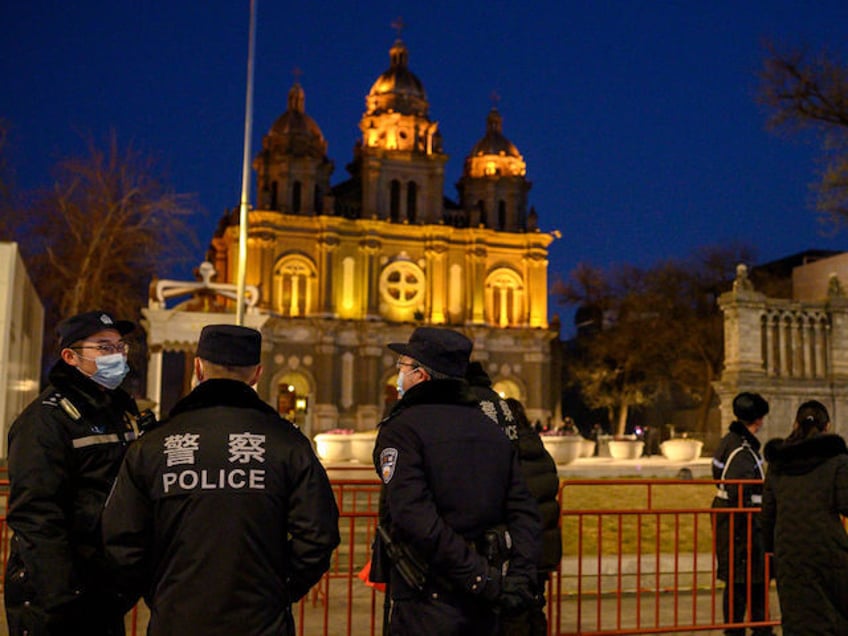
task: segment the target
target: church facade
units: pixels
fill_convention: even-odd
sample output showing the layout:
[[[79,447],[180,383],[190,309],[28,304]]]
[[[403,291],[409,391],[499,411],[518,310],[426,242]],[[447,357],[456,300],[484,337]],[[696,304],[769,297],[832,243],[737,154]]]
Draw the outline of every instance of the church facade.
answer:
[[[258,290],[258,299],[251,312],[262,331],[264,376],[258,388],[260,395],[312,434],[336,428],[372,429],[396,395],[395,356],[385,347],[388,342],[405,341],[417,325],[445,326],[461,331],[474,341],[473,359],[482,361],[499,392],[522,400],[532,420],[559,418],[560,382],[558,326],[547,324],[548,247],[558,233],[539,231],[536,211],[528,206],[529,183],[522,154],[504,135],[502,117],[494,107],[488,115],[483,136],[466,157],[456,202],[444,196],[445,155],[438,123],[430,118],[428,100],[421,81],[409,68],[407,47],[399,39],[390,49],[390,67],[377,78],[368,93],[348,178],[331,186],[334,165],[319,125],[306,113],[304,89],[296,82],[289,92],[286,111],[272,124],[253,163],[257,181],[257,204],[248,217],[246,282]],[[220,283],[234,283],[237,277],[239,226],[236,209],[222,217],[207,255]],[[192,350],[192,344],[169,339],[161,332],[160,348]],[[164,319],[162,307],[146,311],[148,321]]]

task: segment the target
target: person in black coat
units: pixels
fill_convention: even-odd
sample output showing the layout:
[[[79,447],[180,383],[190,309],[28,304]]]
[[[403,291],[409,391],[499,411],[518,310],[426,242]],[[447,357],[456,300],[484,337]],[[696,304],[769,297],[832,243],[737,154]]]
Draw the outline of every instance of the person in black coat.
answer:
[[[762,523],[766,550],[773,553],[782,618],[783,634],[787,636],[843,636],[848,633],[848,539],[840,515],[848,517],[848,449],[842,437],[828,433],[831,418],[823,404],[815,400],[802,403],[797,413],[792,432],[786,440],[773,439],[766,444],[764,452],[768,465],[763,497]]]
[[[752,621],[763,621],[765,617],[765,596],[767,592],[765,577],[765,561],[759,515],[752,516],[749,532],[749,515],[744,513],[715,513],[714,520],[718,579],[726,582],[723,597],[723,607],[725,624],[744,622],[749,585],[751,598],[750,617]],[[737,419],[731,423],[729,431],[721,440],[714,454],[712,466],[713,478],[717,480],[762,480],[764,476],[759,441],[755,435],[762,427],[769,408],[768,402],[757,393],[742,392],[733,399],[733,413]],[[762,504],[762,486],[758,484],[745,485],[741,488],[736,484],[719,484],[712,507],[716,509],[746,507],[752,509]],[[772,635],[772,628],[763,626],[753,629],[756,636]],[[724,634],[744,636],[745,628],[726,628]]]
[[[376,560],[381,561],[383,552],[391,555],[389,633],[395,635],[438,634],[442,636],[497,633],[499,612],[513,610],[538,602],[534,595],[541,531],[537,505],[523,481],[514,449],[506,437],[481,410],[464,377],[473,343],[457,331],[421,326],[414,331],[408,343],[392,343],[388,347],[400,355],[397,362],[400,399],[380,425],[374,452],[375,469],[383,482],[379,516],[381,529],[388,536],[375,547]],[[504,539],[508,531],[512,548]]]
[[[513,398],[503,399],[492,387],[491,379],[479,361],[471,361],[468,366],[466,377],[472,392],[479,400],[481,410],[494,422],[498,424],[517,452],[521,471],[528,488],[538,504],[542,525],[542,547],[540,560],[537,564],[538,579],[536,590],[540,602],[514,614],[501,613],[501,635],[506,636],[547,636],[547,619],[544,609],[544,592],[550,573],[557,569],[562,556],[562,544],[560,524],[559,479],[556,464],[545,448],[539,435],[529,421],[521,402]]]
[[[507,398],[506,403],[516,421],[518,436],[516,442],[521,470],[530,491],[538,503],[542,526],[542,547],[540,559],[537,565],[539,594],[543,595],[550,575],[558,569],[562,556],[561,511],[559,499],[559,487],[560,483],[556,463],[545,448],[541,438],[529,421],[522,404],[514,398]],[[547,636],[547,616],[541,603],[530,608],[526,613],[504,621],[508,625],[504,630],[505,636]]]
[[[105,579],[104,558],[100,537],[100,514],[129,443],[137,437],[139,409],[131,396],[118,387],[129,370],[126,360],[128,347],[122,338],[135,328],[132,322],[116,320],[106,311],[91,311],[68,318],[58,325],[60,360],[50,369],[46,390],[21,413],[9,431],[8,459],[10,486],[8,522],[14,533],[6,569],[4,595],[9,633],[13,636],[53,634],[85,634],[93,636],[118,636],[124,634],[123,616],[127,608]]]
[[[103,514],[104,544],[114,566],[115,585],[129,595],[143,594],[151,612],[148,634],[155,636],[176,634],[286,636],[295,634],[291,605],[305,595],[329,568],[332,552],[339,543],[338,512],[329,481],[306,436],[260,399],[252,387],[260,376],[261,336],[257,330],[231,325],[209,325],[202,329],[193,368],[199,385],[173,407],[168,420],[129,450]]]

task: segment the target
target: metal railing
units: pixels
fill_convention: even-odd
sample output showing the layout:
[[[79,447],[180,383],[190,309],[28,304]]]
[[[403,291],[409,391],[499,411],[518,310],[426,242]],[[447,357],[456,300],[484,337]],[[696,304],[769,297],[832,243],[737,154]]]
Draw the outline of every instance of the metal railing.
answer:
[[[723,582],[717,579],[715,564],[715,522],[719,515],[731,515],[730,524],[743,523],[749,546],[758,508],[710,508],[717,483],[711,480],[607,479],[561,481],[563,556],[559,569],[551,575],[547,588],[547,611],[550,634],[597,636],[619,634],[653,634],[724,629],[722,609]],[[376,526],[380,484],[379,480],[338,478],[331,481],[339,508],[342,542],[332,558],[330,571],[293,609],[299,635],[360,636],[381,634],[384,594],[360,580],[360,573],[370,560],[370,548]],[[10,535],[5,519],[9,481],[0,481],[0,533],[2,566],[5,570]],[[144,634],[149,614],[142,602],[127,617],[128,635]],[[776,606],[766,593],[766,622],[752,622],[749,608],[744,622],[732,626],[741,628],[780,624],[771,613]],[[727,481],[726,488],[740,488],[755,481]],[[751,586],[746,587],[747,605],[750,609]]]

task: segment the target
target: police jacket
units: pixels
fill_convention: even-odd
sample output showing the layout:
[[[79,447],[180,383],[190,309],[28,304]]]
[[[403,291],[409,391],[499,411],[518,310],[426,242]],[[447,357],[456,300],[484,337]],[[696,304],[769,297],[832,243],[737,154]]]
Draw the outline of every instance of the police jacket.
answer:
[[[529,490],[538,503],[542,527],[542,545],[541,556],[538,566],[540,573],[548,573],[557,569],[562,556],[562,542],[560,522],[561,507],[558,499],[559,491],[559,477],[556,464],[546,449],[539,435],[528,422],[518,425],[518,437],[516,441],[521,471]]]
[[[73,367],[60,360],[48,373],[49,386],[21,413],[9,431],[8,458],[10,489],[8,522],[14,533],[6,574],[5,598],[11,633],[28,629],[30,634],[46,627],[65,634],[90,624],[92,607],[100,614],[122,615],[126,608],[118,607],[103,578],[103,555],[100,538],[100,514],[128,445],[136,436],[135,421],[138,411],[134,400],[122,389],[106,390]]]
[[[509,572],[535,583],[540,547],[540,525],[537,505],[524,484],[513,447],[498,427],[483,413],[465,380],[427,380],[411,387],[381,424],[374,451],[375,468],[385,484],[380,515],[381,523],[387,524],[394,539],[412,547],[426,562],[434,575],[450,583],[452,589],[462,594],[480,594],[488,572],[488,562],[473,546],[486,530],[501,524],[507,524],[513,542]],[[400,598],[414,593],[393,570],[391,581],[393,598]]]
[[[559,479],[556,464],[545,448],[538,434],[527,421],[520,422],[514,415],[505,400],[489,386],[476,386],[472,384],[471,391],[479,400],[481,410],[500,426],[506,436],[513,444],[517,452],[521,471],[530,492],[538,504],[542,527],[542,540],[541,559],[537,566],[540,573],[547,573],[557,569],[562,555],[562,543],[560,526]]]
[[[783,632],[795,636],[848,635],[848,538],[839,515],[848,516],[848,452],[845,441],[838,435],[822,434],[790,443],[779,439],[768,441],[764,450],[768,466],[763,497],[763,530],[766,550],[774,553],[774,564],[781,604]]]
[[[751,562],[751,581],[764,581],[764,555],[759,515],[740,513],[718,513],[715,520],[716,535],[717,577],[726,582],[730,574],[731,518],[734,547],[733,554],[733,579],[739,583],[746,581],[749,558]],[[728,432],[721,440],[714,454],[712,466],[713,478],[717,480],[763,480],[763,475],[760,442],[741,421],[733,421]],[[713,503],[713,508],[760,507],[762,500],[762,483],[741,486],[742,501],[739,500],[740,488],[738,484],[719,485]],[[751,523],[750,534],[748,527],[749,516]],[[751,546],[748,551],[749,533]]]
[[[169,419],[130,449],[105,509],[103,519],[104,543],[116,569],[116,580],[130,593],[143,593],[151,612],[149,635],[221,634],[286,635],[294,632],[289,605],[303,596],[328,569],[332,552],[339,543],[338,512],[328,478],[306,437],[291,423],[283,419],[245,383],[226,379],[211,379],[201,383],[171,411]]]

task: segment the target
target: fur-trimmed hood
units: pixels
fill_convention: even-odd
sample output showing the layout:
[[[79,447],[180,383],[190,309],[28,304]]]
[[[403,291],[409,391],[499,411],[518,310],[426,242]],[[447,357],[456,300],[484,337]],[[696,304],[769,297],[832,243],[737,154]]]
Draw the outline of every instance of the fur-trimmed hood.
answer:
[[[478,399],[472,392],[469,384],[463,379],[442,379],[440,380],[430,380],[417,384],[406,391],[401,399],[394,404],[390,412],[380,423],[381,426],[404,410],[417,405],[430,404],[459,405],[477,408],[479,404]]]
[[[77,369],[60,359],[51,369],[48,374],[48,380],[51,386],[69,399],[84,416],[90,416],[97,411],[113,405],[122,411],[138,414],[138,408],[130,395],[120,387],[112,390],[107,389],[98,384]]]
[[[237,380],[225,379],[209,379],[200,384],[173,407],[169,414],[169,419],[187,411],[218,406],[223,406],[254,409],[276,414],[275,410],[261,399],[253,389],[245,383]]]
[[[794,475],[806,474],[827,460],[841,454],[848,454],[848,447],[841,436],[834,434],[820,434],[790,443],[783,439],[773,439],[767,442],[764,449],[764,456],[769,465],[769,470],[773,470],[779,473]]]

